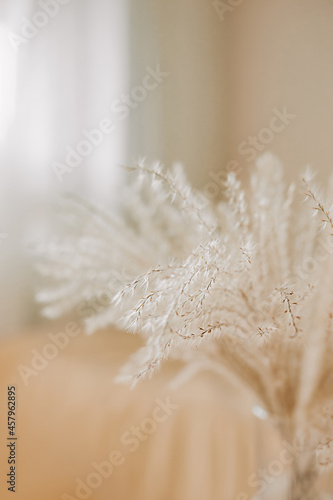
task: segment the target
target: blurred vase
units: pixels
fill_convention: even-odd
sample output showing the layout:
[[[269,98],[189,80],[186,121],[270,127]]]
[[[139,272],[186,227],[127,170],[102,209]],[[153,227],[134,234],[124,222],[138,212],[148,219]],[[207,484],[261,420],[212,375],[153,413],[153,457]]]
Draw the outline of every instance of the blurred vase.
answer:
[[[274,484],[267,487],[264,493],[255,495],[252,500],[333,500],[333,497],[326,493],[317,491],[314,484],[309,485],[308,480],[296,479],[298,480],[292,482],[289,477],[285,475],[274,482]]]
[[[283,452],[280,453],[279,458],[265,464],[260,464],[268,471],[275,470],[268,476],[270,480],[266,480],[262,485],[260,491],[254,496],[252,500],[333,500],[333,496],[321,491],[318,485],[319,471],[316,459],[315,448],[311,442],[308,442],[308,437],[301,439],[298,432],[293,425],[290,425],[290,421],[279,422],[280,434]],[[257,416],[262,420],[266,419],[268,416],[264,410],[256,407],[254,413]]]

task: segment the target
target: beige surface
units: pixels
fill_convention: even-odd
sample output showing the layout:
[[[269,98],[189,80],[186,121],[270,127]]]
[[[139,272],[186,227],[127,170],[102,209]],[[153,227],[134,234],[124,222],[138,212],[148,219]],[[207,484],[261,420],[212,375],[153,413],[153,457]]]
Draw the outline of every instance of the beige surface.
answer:
[[[132,392],[126,387],[113,384],[113,376],[129,350],[135,347],[133,337],[106,332],[87,337],[82,334],[72,339],[66,348],[41,371],[28,379],[28,385],[24,384],[17,370],[19,365],[29,366],[32,357],[31,350],[35,348],[40,353],[49,340],[46,336],[47,331],[60,332],[59,324],[38,333],[24,335],[2,342],[1,351],[0,424],[0,482],[1,499],[12,498],[4,486],[4,471],[7,471],[5,441],[7,436],[6,421],[7,385],[17,384],[18,463],[16,500],[58,500],[64,492],[75,497],[75,478],[85,479],[94,469],[91,462],[107,461],[110,452],[117,449],[123,453],[125,461],[87,497],[92,499],[141,500],[171,499],[176,500],[211,500],[236,498],[236,494],[246,491],[247,478],[255,466],[256,420],[247,416],[248,404],[244,399],[242,411],[238,407],[238,395],[231,386],[221,384],[220,380],[207,374],[196,378],[173,392],[166,383],[173,369],[164,370],[151,381],[142,383]],[[156,430],[130,454],[121,441],[121,435],[150,416],[156,407],[155,398],[168,398],[179,407],[164,421],[158,424]]]
[[[0,356],[0,499],[15,498],[19,500],[71,500],[76,499],[111,500],[249,500],[255,489],[248,484],[252,474],[257,474],[278,458],[281,447],[271,428],[251,415],[252,401],[241,389],[208,373],[197,376],[175,390],[170,389],[170,381],[178,371],[177,365],[168,364],[152,380],[143,382],[131,392],[127,386],[115,385],[113,379],[124,359],[137,347],[138,338],[114,331],[101,332],[92,336],[79,335],[69,339],[68,345],[42,369],[26,379],[27,385],[19,373],[23,366],[29,367],[36,352],[41,353],[50,342],[49,333],[64,332],[64,325],[53,324],[34,332],[27,332],[1,341]],[[17,491],[15,497],[7,491],[4,477],[8,470],[6,441],[7,437],[7,386],[16,384],[17,402]],[[123,463],[115,467],[108,479],[97,479],[101,485],[79,496],[76,491],[77,479],[87,482],[87,477],[96,472],[93,464],[112,460],[109,455],[116,450],[120,451]],[[134,427],[143,426],[147,431],[140,435],[133,452],[121,436],[126,433],[127,440]],[[158,408],[157,399],[177,406],[167,414]],[[153,416],[160,422],[153,424],[144,420]]]

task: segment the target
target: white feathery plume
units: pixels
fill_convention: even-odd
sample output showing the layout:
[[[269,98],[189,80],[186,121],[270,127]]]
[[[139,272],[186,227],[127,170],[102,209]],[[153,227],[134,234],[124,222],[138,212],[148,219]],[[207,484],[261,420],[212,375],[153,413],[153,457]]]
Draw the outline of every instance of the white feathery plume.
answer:
[[[127,168],[134,177],[125,190],[118,210],[112,214],[77,197],[64,200],[66,228],[63,235],[39,249],[38,267],[48,284],[36,297],[44,306],[45,315],[54,317],[73,308],[83,317],[88,333],[112,324],[143,336],[146,344],[129,360],[120,377],[133,382],[150,375],[169,357],[179,358],[192,365],[188,374],[201,367],[227,368],[254,392],[267,412],[290,436],[296,428],[311,433],[319,462],[327,465],[333,461],[333,424],[333,286],[331,278],[333,270],[333,212],[313,183],[309,171],[302,178],[303,190],[311,205],[300,203],[294,185],[285,186],[282,166],[276,158],[268,153],[259,158],[248,190],[243,189],[239,180],[232,173],[228,176],[224,202],[217,205],[210,202],[202,203],[202,196],[191,189],[182,170],[178,167],[167,171],[159,163],[147,168],[143,162]],[[323,256],[319,237],[332,238],[330,250]],[[323,233],[311,214],[311,207],[320,217]],[[82,304],[95,303],[93,312],[88,314]]]

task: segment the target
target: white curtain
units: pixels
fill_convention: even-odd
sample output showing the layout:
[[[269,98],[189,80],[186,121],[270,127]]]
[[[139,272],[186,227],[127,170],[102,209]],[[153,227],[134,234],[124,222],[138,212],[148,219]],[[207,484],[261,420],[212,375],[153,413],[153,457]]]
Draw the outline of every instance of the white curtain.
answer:
[[[98,0],[98,2],[77,0],[18,0],[14,2],[2,0],[0,15],[1,50],[0,55],[0,149],[1,158],[0,189],[1,206],[0,227],[1,243],[0,252],[2,293],[0,310],[3,328],[12,328],[28,321],[35,312],[33,305],[34,278],[30,263],[23,250],[26,241],[45,236],[53,209],[52,205],[64,191],[74,191],[94,199],[106,201],[114,194],[121,171],[117,164],[127,162],[126,149],[128,122],[118,120],[111,109],[111,104],[130,87],[128,50],[129,30],[128,6],[126,0]],[[69,151],[78,151],[79,142],[88,138],[96,143],[91,146],[81,145],[81,159],[75,161],[73,170],[57,175],[61,169],[58,164],[64,165]],[[104,123],[107,131],[108,120],[114,121],[114,131],[105,133],[91,133]]]

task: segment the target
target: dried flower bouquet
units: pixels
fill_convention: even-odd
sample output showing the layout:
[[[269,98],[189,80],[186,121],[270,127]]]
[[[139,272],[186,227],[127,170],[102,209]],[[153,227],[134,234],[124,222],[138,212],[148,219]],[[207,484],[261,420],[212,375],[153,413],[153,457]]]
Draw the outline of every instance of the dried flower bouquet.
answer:
[[[294,463],[286,499],[295,500],[321,498],[315,488],[317,473],[333,463],[333,235],[333,215],[307,174],[303,179],[302,194],[294,185],[286,186],[283,180],[283,170],[278,160],[268,153],[258,160],[248,189],[244,190],[234,174],[229,174],[225,188],[225,202],[212,203],[190,188],[181,169],[166,171],[159,165],[149,168],[140,163],[132,168],[135,174],[124,196],[124,200],[116,215],[82,200],[70,198],[65,202],[66,233],[40,249],[38,268],[53,284],[38,294],[37,299],[44,303],[44,314],[54,317],[87,301],[97,299],[98,307],[85,321],[88,333],[112,324],[143,336],[146,342],[124,368],[122,379],[135,381],[150,374],[169,356],[182,358],[191,369],[227,367],[253,391],[286,440],[301,443],[303,447]],[[304,194],[312,204],[304,203]],[[320,217],[311,217],[311,211]]]

